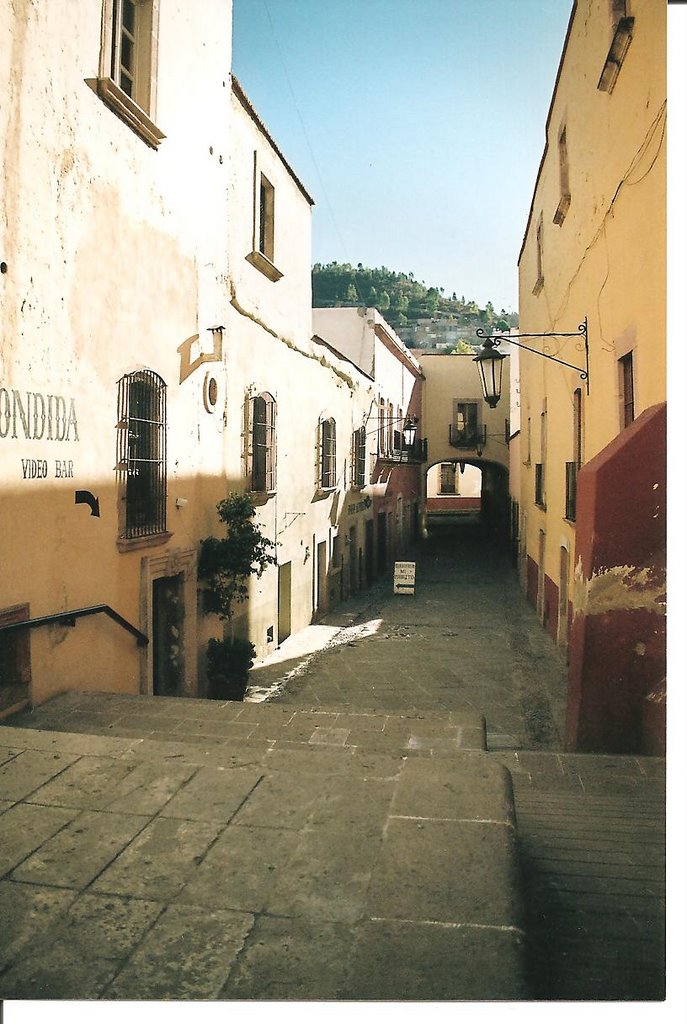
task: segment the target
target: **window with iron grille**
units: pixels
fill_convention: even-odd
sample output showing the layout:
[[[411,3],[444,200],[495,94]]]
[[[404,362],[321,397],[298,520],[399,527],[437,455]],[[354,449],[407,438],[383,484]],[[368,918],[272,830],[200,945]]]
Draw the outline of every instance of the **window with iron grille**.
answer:
[[[445,463],[440,465],[440,494],[456,494],[456,468],[455,464]]]
[[[118,382],[118,468],[125,476],[125,510],[124,537],[131,539],[166,532],[166,383],[151,370],[141,370],[126,375]]]
[[[482,434],[479,415],[480,407],[479,402],[453,400],[453,421],[451,425],[449,439],[451,444],[460,447],[475,447]]]
[[[535,465],[535,504],[545,509],[544,474],[544,465],[541,463]]]
[[[249,407],[249,449],[248,470],[251,490],[255,492],[268,493],[276,490],[276,402],[272,395],[265,392],[251,399]]]
[[[319,427],[318,485],[322,489],[332,489],[336,487],[336,422],[332,417],[320,420]]]
[[[579,468],[582,465],[583,457],[583,419],[582,390],[579,388],[573,392],[573,451],[574,461]]]
[[[352,445],[352,481],[354,486],[359,487],[364,487],[366,483],[367,457],[366,428],[363,426],[353,432]]]
[[[566,462],[566,506],[565,518],[573,523],[576,519],[576,480],[578,468],[577,462]]]

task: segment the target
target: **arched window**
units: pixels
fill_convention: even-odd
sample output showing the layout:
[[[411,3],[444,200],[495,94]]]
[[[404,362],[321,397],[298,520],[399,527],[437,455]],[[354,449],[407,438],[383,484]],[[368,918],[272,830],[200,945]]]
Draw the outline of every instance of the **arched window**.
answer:
[[[250,400],[249,415],[249,451],[248,468],[251,490],[255,492],[268,493],[276,490],[276,401],[270,393],[264,392]]]
[[[141,370],[125,375],[118,383],[118,469],[125,474],[125,503],[124,536],[129,539],[166,532],[166,383],[152,370]]]
[[[318,484],[321,489],[331,489],[336,487],[336,422],[332,417],[319,420]]]

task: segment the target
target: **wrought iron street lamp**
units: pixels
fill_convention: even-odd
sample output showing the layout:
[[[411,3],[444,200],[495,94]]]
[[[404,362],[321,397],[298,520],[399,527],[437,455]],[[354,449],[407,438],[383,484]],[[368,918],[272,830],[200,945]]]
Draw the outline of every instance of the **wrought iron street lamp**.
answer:
[[[404,447],[408,449],[412,449],[415,443],[417,433],[418,421],[418,417],[416,416],[407,418],[402,430],[403,436]]]
[[[581,379],[585,381],[589,395],[589,365],[587,317],[579,326],[577,332],[551,332],[535,334],[520,334],[504,336],[498,335],[492,336],[486,335],[483,328],[477,329],[476,334],[482,341],[482,345],[474,360],[478,364],[484,399],[491,408],[495,408],[501,398],[503,360],[505,356],[496,348],[502,342],[506,342],[524,350],[577,371]],[[514,340],[520,338],[548,338],[550,337],[565,338],[574,337],[584,339],[585,367],[576,366],[549,354],[530,347]]]
[[[496,346],[500,339],[487,336],[483,340],[481,348],[473,361],[477,361],[484,398],[490,408],[495,408],[501,398],[503,362],[505,355],[497,350]]]

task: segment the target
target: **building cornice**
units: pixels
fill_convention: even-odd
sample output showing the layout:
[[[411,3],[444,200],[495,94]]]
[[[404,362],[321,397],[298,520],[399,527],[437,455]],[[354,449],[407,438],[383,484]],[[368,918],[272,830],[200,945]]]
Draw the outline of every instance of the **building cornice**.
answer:
[[[247,113],[268,142],[275,153],[304,197],[312,207],[316,202],[309,194],[286,159],[257,113],[236,77],[231,75],[232,92]]]
[[[519,266],[524,250],[532,219],[538,187],[549,147],[549,128],[557,95],[558,88],[573,24],[577,9],[577,0],[574,0],[571,12],[553,89],[545,126],[545,145],[538,169],[534,187],[525,230],[517,262]]]

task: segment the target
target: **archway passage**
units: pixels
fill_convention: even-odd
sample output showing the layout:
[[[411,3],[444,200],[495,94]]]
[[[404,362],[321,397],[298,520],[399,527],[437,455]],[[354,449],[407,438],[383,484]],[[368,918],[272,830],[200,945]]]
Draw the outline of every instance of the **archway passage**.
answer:
[[[509,511],[508,470],[498,463],[484,460],[471,461],[455,459],[436,463],[427,470],[426,491],[426,525],[429,532],[450,524],[457,526],[478,523],[498,544],[507,542],[509,534]]]
[[[454,460],[435,464],[427,470],[426,508],[428,516],[435,516],[465,514],[479,514],[482,501],[482,471],[478,466],[460,460]]]

